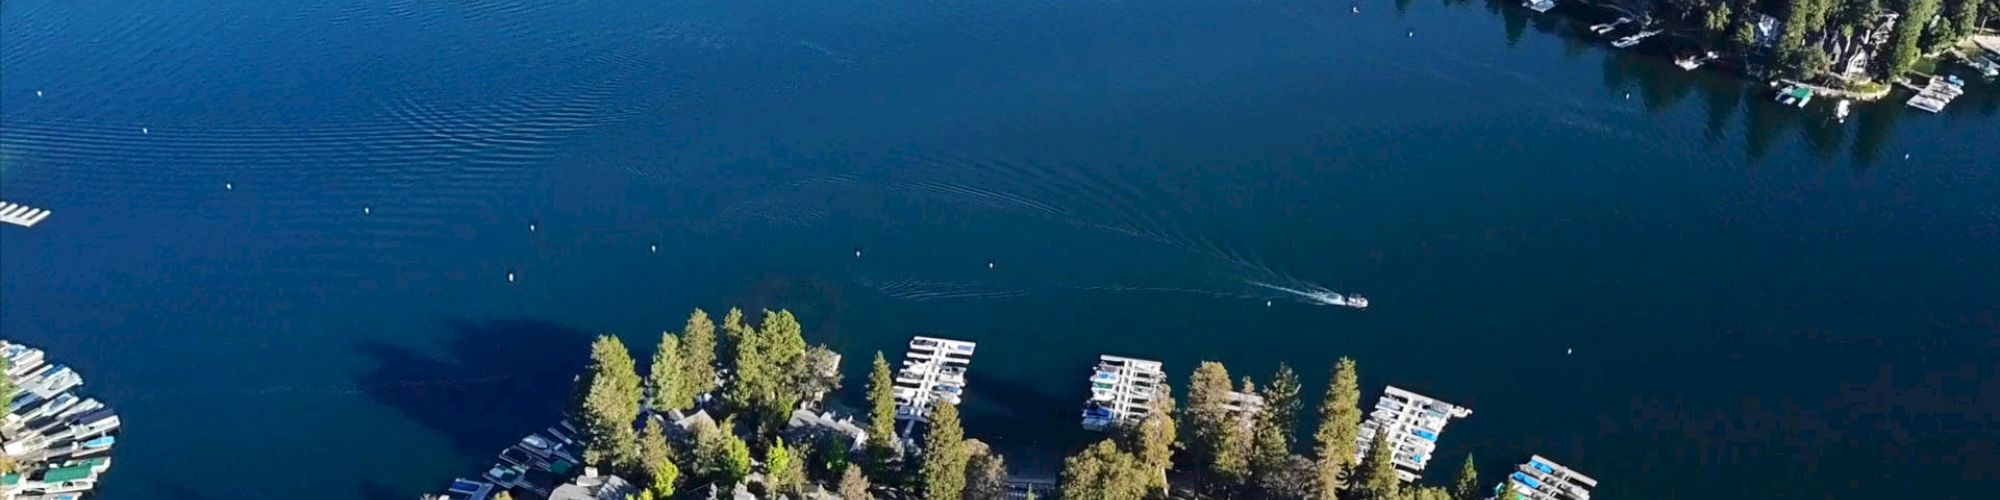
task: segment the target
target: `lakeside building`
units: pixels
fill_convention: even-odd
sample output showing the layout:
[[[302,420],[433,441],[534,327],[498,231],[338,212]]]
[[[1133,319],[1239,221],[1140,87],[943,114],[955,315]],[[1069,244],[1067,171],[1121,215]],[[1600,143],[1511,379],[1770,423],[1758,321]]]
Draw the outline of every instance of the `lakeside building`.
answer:
[[[1522,464],[1508,476],[1506,481],[1496,486],[1494,500],[1590,500],[1590,490],[1597,486],[1596,480],[1539,455],[1533,455],[1527,463]]]
[[[1375,436],[1379,433],[1387,433],[1386,443],[1394,449],[1392,456],[1402,481],[1414,481],[1428,464],[1437,441],[1450,419],[1468,417],[1471,410],[1388,385],[1368,419],[1361,424],[1356,456],[1358,460],[1369,452]]]
[[[1088,430],[1104,431],[1118,426],[1136,424],[1152,414],[1154,401],[1166,387],[1166,375],[1161,362],[1110,355],[1102,355],[1089,381],[1091,385],[1091,396],[1082,413],[1082,427]]]
[[[895,378],[894,396],[897,406],[897,419],[909,421],[911,426],[918,422],[927,422],[934,402],[941,401],[956,405],[960,403],[966,383],[965,375],[977,345],[973,342],[922,336],[912,338],[899,371]]]

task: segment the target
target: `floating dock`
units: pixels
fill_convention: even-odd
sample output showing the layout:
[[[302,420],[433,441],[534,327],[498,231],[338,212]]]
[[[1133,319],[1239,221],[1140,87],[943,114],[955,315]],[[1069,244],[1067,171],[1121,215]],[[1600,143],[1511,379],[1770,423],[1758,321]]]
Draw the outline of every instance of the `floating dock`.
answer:
[[[16,464],[15,473],[0,475],[0,498],[67,498],[91,492],[110,465],[109,453],[116,442],[115,431],[122,425],[116,413],[97,400],[78,397],[72,392],[83,385],[83,378],[67,366],[48,362],[40,349],[0,340],[0,355],[9,363],[5,374],[16,386],[13,402],[0,417],[0,452]]]
[[[1457,406],[1392,386],[1388,386],[1367,420],[1361,424],[1356,458],[1365,457],[1377,432],[1387,432],[1387,443],[1395,449],[1392,455],[1400,477],[1405,481],[1414,481],[1427,465],[1436,446],[1436,442],[1450,419],[1467,417],[1472,413],[1470,409]]]
[[[26,227],[32,227],[46,219],[52,214],[50,210],[34,208],[27,206],[4,201],[0,201],[0,222]]]
[[[1166,375],[1161,362],[1109,355],[1103,355],[1090,378],[1092,394],[1082,414],[1082,427],[1088,430],[1102,431],[1125,425],[1137,424],[1151,414],[1154,401],[1166,387]]]
[[[1954,77],[1932,76],[1925,87],[1917,89],[1918,94],[1907,101],[1908,106],[1934,113],[1940,112],[1952,101],[1963,94],[1963,83]]]
[[[1508,476],[1506,481],[1497,486],[1495,500],[1589,500],[1591,490],[1597,486],[1597,481],[1539,455],[1533,455],[1529,462],[1522,464]]]
[[[897,419],[909,421],[911,427],[917,422],[927,422],[934,401],[944,401],[955,405],[960,403],[966,382],[965,374],[977,345],[973,342],[921,336],[912,339],[895,381],[894,394],[897,404]]]

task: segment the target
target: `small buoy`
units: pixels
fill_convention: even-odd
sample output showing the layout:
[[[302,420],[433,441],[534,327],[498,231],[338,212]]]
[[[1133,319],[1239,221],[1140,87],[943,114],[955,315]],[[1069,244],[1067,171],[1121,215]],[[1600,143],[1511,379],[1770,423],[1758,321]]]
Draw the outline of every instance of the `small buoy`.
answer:
[[[1358,5],[1354,5],[1352,6],[1351,7],[1351,12],[1354,13],[1359,13],[1360,11]]]
[[[991,269],[995,268],[996,264],[996,262],[992,260],[988,260],[988,265],[989,269]]]
[[[536,231],[538,226],[536,224],[532,223],[528,227],[531,232],[535,232]]]
[[[1569,348],[1567,349],[1566,350],[1566,354],[1573,354],[1573,348]]]
[[[36,91],[36,96],[39,97],[43,97],[43,91],[39,90]]]
[[[854,256],[857,258],[862,257],[863,253],[861,249],[857,248],[854,252]]]
[[[371,214],[372,214],[372,208],[368,207],[364,207],[364,215]]]
[[[506,274],[507,282],[512,283],[516,281],[516,277],[515,273],[510,271]]]
[[[1408,30],[1407,33],[1407,37],[1414,37],[1414,30]]]
[[[1273,301],[1269,300],[1266,301],[1266,306],[1268,307],[1272,307],[1273,305]]]
[[[228,190],[233,190],[233,183],[225,183],[225,189]]]
[[[1907,160],[1911,158],[1911,156],[1909,153],[1905,153],[1907,154],[1903,155],[1903,159]]]
[[[658,248],[657,244],[653,244],[649,246],[652,253],[656,253],[658,252]]]
[[[145,127],[142,127],[142,134],[148,134],[150,133],[149,128]]]
[[[1624,94],[1624,98],[1628,100],[1631,99],[1631,95],[1629,92]]]

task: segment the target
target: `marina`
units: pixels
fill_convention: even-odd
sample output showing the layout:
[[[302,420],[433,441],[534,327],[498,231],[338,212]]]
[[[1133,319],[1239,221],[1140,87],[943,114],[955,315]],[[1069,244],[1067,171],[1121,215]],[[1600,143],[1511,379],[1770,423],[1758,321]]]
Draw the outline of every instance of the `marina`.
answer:
[[[78,397],[74,392],[84,384],[82,377],[67,366],[50,363],[41,349],[0,340],[0,354],[8,364],[5,374],[16,387],[5,415],[0,417],[0,452],[15,465],[14,472],[0,476],[0,498],[14,499],[41,498],[72,498],[94,490],[101,476],[111,465],[109,454],[116,441],[115,433],[121,425],[118,415],[96,399]]]
[[[894,395],[897,407],[897,419],[907,421],[910,429],[917,422],[927,421],[934,402],[943,401],[955,405],[961,403],[966,382],[965,375],[977,345],[973,342],[921,336],[916,336],[911,340],[900,369],[895,378]]]
[[[0,201],[0,222],[25,227],[32,227],[48,218],[52,212],[46,209],[41,209],[4,201]]]
[[[1539,455],[1533,455],[1528,462],[1520,465],[1495,489],[1496,495],[1495,500],[1589,500],[1591,490],[1598,486],[1596,480]]]
[[[1964,82],[1955,76],[1932,76],[1924,87],[1919,88],[1905,84],[1918,93],[1907,101],[1908,106],[1933,113],[1939,113],[1954,100],[1964,93]]]
[[[1383,432],[1388,433],[1386,443],[1395,448],[1392,456],[1398,470],[1398,475],[1405,481],[1415,481],[1428,464],[1437,441],[1450,419],[1470,416],[1471,410],[1388,385],[1368,419],[1361,424],[1356,457],[1365,457],[1376,435]]]
[[[1082,413],[1082,427],[1088,430],[1103,431],[1140,422],[1152,413],[1154,401],[1166,387],[1166,374],[1161,362],[1103,354],[1090,377],[1091,396]]]

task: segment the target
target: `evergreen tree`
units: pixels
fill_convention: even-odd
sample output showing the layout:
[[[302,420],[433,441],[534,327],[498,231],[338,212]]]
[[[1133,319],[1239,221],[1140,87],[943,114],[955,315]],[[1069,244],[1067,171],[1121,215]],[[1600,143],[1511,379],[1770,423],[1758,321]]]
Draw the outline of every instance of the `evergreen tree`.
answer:
[[[721,427],[709,426],[701,426],[696,429],[696,461],[698,469],[707,480],[724,485],[734,485],[748,475],[751,469],[751,458],[747,443],[735,435],[733,421],[725,420]]]
[[[849,467],[842,475],[837,487],[839,496],[843,500],[873,500],[873,496],[869,492],[870,485],[866,477],[859,468]]]
[[[1247,459],[1238,443],[1246,439],[1236,417],[1227,408],[1232,388],[1226,367],[1215,362],[1202,362],[1190,378],[1188,415],[1192,432],[1189,439],[1189,447],[1196,462],[1206,466],[1208,483],[1211,487],[1225,490],[1240,484],[1247,469]]]
[[[634,362],[625,346],[616,337],[605,335],[593,342],[591,363],[579,381],[584,387],[581,405],[576,412],[583,425],[583,437],[586,441],[584,459],[589,464],[619,470],[631,470],[638,462],[637,437],[633,425],[638,416],[642,387]]]
[[[1480,496],[1477,473],[1472,454],[1468,454],[1464,463],[1454,483],[1452,494],[1458,500],[1480,500]]]
[[[1113,442],[1106,440],[1095,444],[1076,455],[1066,459],[1061,478],[1062,497],[1066,500],[1139,500],[1147,497],[1151,475],[1137,457],[1122,451]]]
[[[503,490],[494,494],[489,500],[513,500],[510,492]]]
[[[1318,497],[1317,475],[1318,468],[1314,461],[1299,455],[1289,455],[1276,464],[1256,475],[1254,484],[1257,494],[1255,498],[1273,500],[1308,500]]]
[[[688,408],[693,405],[689,388],[690,381],[685,379],[688,370],[682,358],[679,338],[675,334],[663,332],[649,367],[648,387],[652,395],[652,409],[659,412]]]
[[[639,440],[640,467],[648,474],[648,484],[653,485],[648,489],[663,490],[663,494],[670,494],[673,488],[673,482],[678,479],[679,471],[675,463],[673,451],[658,420],[648,418]],[[660,474],[672,474],[664,477]]]
[[[1738,50],[1747,52],[1755,48],[1758,37],[1756,25],[1751,11],[1747,11],[1737,19],[1731,37],[1731,41],[1734,47]]]
[[[1276,427],[1285,430],[1284,439],[1288,452],[1293,440],[1292,430],[1298,427],[1302,410],[1301,395],[1302,386],[1297,375],[1288,364],[1280,363],[1274,374],[1270,383],[1261,394],[1265,402],[1265,411],[1269,413]]]
[[[1717,6],[1706,13],[1704,20],[1704,28],[1707,35],[1712,39],[1721,39],[1728,34],[1733,12],[1727,2],[1719,2]]]
[[[649,487],[641,494],[649,494],[658,498],[671,498],[676,492],[676,483],[679,477],[679,468],[671,461],[658,463],[659,464],[649,469],[650,480]]]
[[[1292,453],[1292,439],[1300,410],[1299,394],[1301,387],[1296,374],[1289,366],[1281,363],[1273,376],[1271,384],[1265,387],[1261,395],[1265,402],[1264,410],[1255,417],[1251,439],[1250,470],[1254,483],[1262,484],[1267,482],[1254,480],[1263,476],[1283,473]],[[1275,491],[1264,491],[1267,496],[1276,495]]]
[[[882,353],[878,351],[874,358],[867,395],[870,404],[869,437],[868,447],[871,456],[876,462],[884,461],[893,454],[896,446],[895,421],[896,414],[892,380],[889,366]]]
[[[1320,498],[1330,500],[1341,487],[1343,479],[1353,468],[1361,418],[1359,386],[1357,369],[1353,359],[1343,357],[1337,362],[1329,388],[1322,402],[1320,426],[1315,435],[1316,457],[1319,462],[1319,483]]]
[[[0,408],[10,407],[14,399],[14,393],[19,390],[11,377],[4,376],[0,376]],[[5,358],[0,358],[0,373],[4,373],[12,369],[11,361]]]
[[[1009,492],[1009,478],[1004,459],[1001,455],[982,445],[969,451],[966,469],[965,500],[1007,500]],[[978,441],[968,440],[964,443],[970,448]]]
[[[726,313],[721,325],[723,332],[718,354],[725,363],[732,363],[728,368],[733,372],[739,372],[741,368],[732,364],[739,360],[742,346],[754,331],[745,322],[743,313],[740,309],[733,307]]]
[[[1884,59],[1885,79],[1892,79],[1910,71],[1921,56],[1920,44],[1925,37],[1925,28],[1938,13],[1941,0],[1906,0],[1903,15],[1897,23],[1891,42],[1891,48]]]
[[[1168,386],[1160,385],[1152,402],[1150,413],[1126,435],[1126,448],[1132,450],[1145,470],[1148,481],[1147,489],[1157,491],[1164,497],[1168,490],[1167,472],[1171,467],[1173,449],[1177,439],[1177,425],[1174,419],[1175,403]]]
[[[717,340],[715,334],[715,326],[705,311],[695,308],[684,326],[680,359],[685,371],[683,377],[686,400],[692,401],[714,390],[716,382]]]
[[[796,455],[795,450],[788,448],[782,438],[777,438],[776,443],[766,450],[764,463],[767,471],[764,481],[768,492],[797,498],[802,494],[805,481],[803,464]]]
[[[1377,432],[1364,459],[1358,468],[1359,482],[1355,486],[1362,500],[1399,500],[1401,481],[1393,460],[1393,450],[1387,440],[1387,431]]]
[[[928,424],[929,429],[926,435],[922,468],[924,498],[928,500],[960,500],[966,488],[965,479],[968,458],[963,447],[963,431],[956,406],[944,401],[935,402]]]

